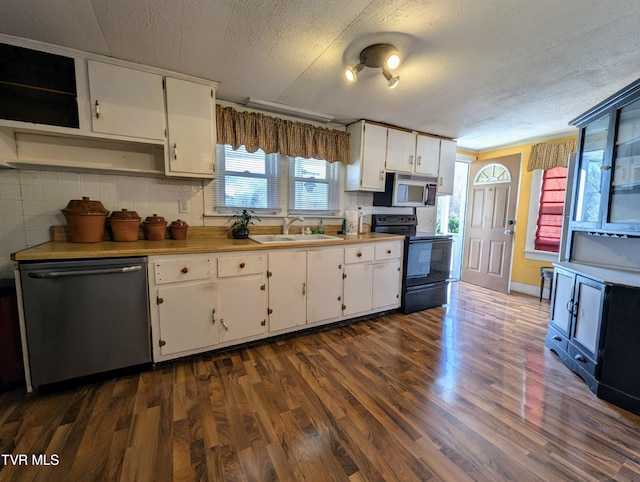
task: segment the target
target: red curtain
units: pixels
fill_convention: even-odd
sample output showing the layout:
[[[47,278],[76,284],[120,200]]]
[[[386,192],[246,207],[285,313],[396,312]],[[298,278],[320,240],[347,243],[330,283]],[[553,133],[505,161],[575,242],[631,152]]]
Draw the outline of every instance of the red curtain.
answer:
[[[537,226],[535,241],[535,249],[538,250],[552,252],[558,252],[560,243],[564,203],[565,199],[567,167],[557,167],[552,169],[548,169],[544,171],[543,176]]]

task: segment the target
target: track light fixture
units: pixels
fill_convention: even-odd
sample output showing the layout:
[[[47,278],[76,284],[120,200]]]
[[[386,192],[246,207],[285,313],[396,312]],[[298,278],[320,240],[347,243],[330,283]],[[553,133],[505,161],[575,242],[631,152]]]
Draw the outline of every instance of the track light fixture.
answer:
[[[388,88],[393,88],[397,86],[399,82],[399,76],[393,76],[388,70],[393,70],[399,66],[401,60],[400,55],[395,46],[388,44],[374,44],[362,50],[359,57],[360,62],[355,67],[347,66],[345,70],[345,76],[349,82],[353,82],[357,81],[358,73],[365,67],[382,69],[382,73],[386,80]]]

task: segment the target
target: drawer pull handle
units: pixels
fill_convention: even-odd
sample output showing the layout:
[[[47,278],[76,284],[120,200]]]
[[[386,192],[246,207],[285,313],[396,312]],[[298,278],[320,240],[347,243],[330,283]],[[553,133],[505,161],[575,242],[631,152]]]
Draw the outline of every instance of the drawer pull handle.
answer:
[[[216,311],[215,307],[212,311],[212,324],[215,324],[216,320]]]
[[[187,267],[183,267],[181,271],[181,272],[185,274],[189,272],[187,271],[189,271]]]
[[[100,101],[96,100],[94,106],[95,104],[95,115],[96,119],[99,119],[100,117],[100,107],[99,102]]]
[[[562,341],[562,338],[558,335],[554,335],[553,338],[554,340],[558,341]]]
[[[239,266],[241,269],[245,267],[245,263],[243,261]]]
[[[302,295],[306,295],[306,283],[302,283]]]
[[[574,358],[575,360],[582,363],[586,363],[586,359],[580,354],[576,354]]]
[[[220,322],[223,326],[226,331],[229,331],[229,328],[223,318],[222,320],[221,318]]]

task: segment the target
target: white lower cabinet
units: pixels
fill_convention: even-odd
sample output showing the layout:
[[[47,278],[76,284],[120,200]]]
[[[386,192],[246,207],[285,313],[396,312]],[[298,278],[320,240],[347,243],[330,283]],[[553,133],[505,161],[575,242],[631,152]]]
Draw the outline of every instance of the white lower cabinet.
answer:
[[[339,318],[342,314],[343,278],[344,248],[325,248],[308,252],[307,263],[307,304],[306,308],[307,322],[312,323]]]
[[[310,324],[328,323],[398,307],[400,303],[402,240],[343,246],[316,247],[308,249],[276,249],[225,254],[150,256],[148,276],[151,304],[152,336],[154,363],[267,337],[271,334],[294,331]]]
[[[373,303],[372,308],[379,308],[396,305],[400,299],[400,283],[398,277],[401,269],[399,260],[374,264],[372,288],[372,297]]]
[[[266,333],[267,310],[265,280],[263,276],[254,275],[243,278],[236,278],[222,281],[218,283],[219,315],[220,343],[247,338]]]
[[[292,251],[272,251],[268,257],[269,268],[268,272],[269,302],[269,331],[274,332],[306,323],[307,301],[307,251]]]
[[[159,331],[157,345],[159,352],[163,357],[191,350],[213,347],[219,343],[219,334],[216,322],[216,283],[201,283],[172,286],[164,286],[158,289],[155,300],[158,307],[158,323]]]
[[[266,333],[267,307],[266,276],[267,266],[267,253],[257,254],[247,253],[242,255],[224,256],[218,257],[218,290],[219,321],[220,339],[221,343],[253,337]]]

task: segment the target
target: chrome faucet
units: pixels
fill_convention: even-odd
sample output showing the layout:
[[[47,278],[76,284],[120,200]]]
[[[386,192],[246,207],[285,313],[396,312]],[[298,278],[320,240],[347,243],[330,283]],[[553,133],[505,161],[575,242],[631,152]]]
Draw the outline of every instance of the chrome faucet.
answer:
[[[284,217],[283,230],[283,235],[288,235],[289,233],[289,229],[292,223],[296,221],[304,222],[304,217],[300,216],[292,217],[286,216]]]

